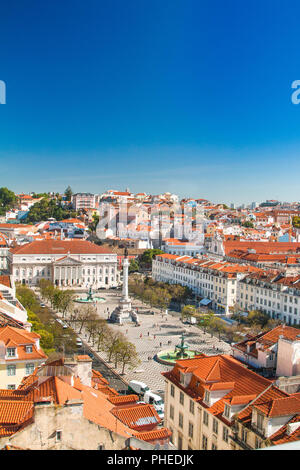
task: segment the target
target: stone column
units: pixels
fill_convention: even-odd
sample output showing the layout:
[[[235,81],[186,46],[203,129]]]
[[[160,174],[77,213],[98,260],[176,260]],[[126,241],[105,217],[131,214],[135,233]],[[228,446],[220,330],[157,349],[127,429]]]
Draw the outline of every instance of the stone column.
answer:
[[[123,284],[122,295],[124,299],[125,300],[129,300],[128,291],[128,274],[129,262],[127,258],[124,258],[123,263]]]

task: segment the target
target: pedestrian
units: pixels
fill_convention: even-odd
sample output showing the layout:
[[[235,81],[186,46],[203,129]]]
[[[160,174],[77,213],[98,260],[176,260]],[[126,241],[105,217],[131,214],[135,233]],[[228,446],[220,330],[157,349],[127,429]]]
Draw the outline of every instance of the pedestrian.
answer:
[[[154,335],[154,339],[156,339],[156,335]]]
[[[148,338],[149,336],[149,330],[148,332]]]
[[[140,335],[140,338],[142,338],[142,332]]]

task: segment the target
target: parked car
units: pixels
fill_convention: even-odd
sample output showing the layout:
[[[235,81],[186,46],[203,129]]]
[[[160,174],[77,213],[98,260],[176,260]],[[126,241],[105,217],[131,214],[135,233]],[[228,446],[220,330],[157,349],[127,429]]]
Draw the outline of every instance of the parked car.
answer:
[[[47,306],[43,303],[41,303],[40,306],[41,308],[45,308]]]
[[[80,338],[77,338],[76,341],[77,348],[78,346],[79,348],[82,347],[83,344]]]

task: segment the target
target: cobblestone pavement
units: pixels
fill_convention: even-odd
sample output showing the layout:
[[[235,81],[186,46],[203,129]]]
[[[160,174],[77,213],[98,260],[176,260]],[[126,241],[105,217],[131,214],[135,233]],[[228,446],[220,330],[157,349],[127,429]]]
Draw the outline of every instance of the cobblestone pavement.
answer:
[[[174,349],[175,345],[179,344],[181,334],[185,331],[186,341],[190,346],[190,348],[209,355],[221,353],[230,353],[231,348],[229,344],[219,340],[207,333],[205,335],[202,330],[195,326],[183,324],[179,316],[167,315],[162,314],[156,309],[151,308],[151,311],[155,311],[155,315],[149,315],[141,312],[150,309],[136,300],[132,300],[133,307],[138,307],[139,324],[142,326],[136,327],[134,323],[126,323],[122,326],[113,324],[109,324],[113,329],[121,331],[135,346],[141,360],[141,364],[135,370],[125,370],[124,378],[127,382],[134,379],[144,382],[148,385],[153,392],[164,395],[164,379],[161,373],[170,369],[173,367],[161,364],[155,360],[155,355],[160,351],[166,349]],[[107,319],[108,315],[118,303],[120,292],[114,292],[110,291],[102,294],[108,302],[96,305],[99,317]],[[97,354],[105,360],[108,360],[104,353],[99,351]],[[116,368],[117,372],[121,373],[121,368]],[[86,341],[85,333],[83,333],[82,338]]]

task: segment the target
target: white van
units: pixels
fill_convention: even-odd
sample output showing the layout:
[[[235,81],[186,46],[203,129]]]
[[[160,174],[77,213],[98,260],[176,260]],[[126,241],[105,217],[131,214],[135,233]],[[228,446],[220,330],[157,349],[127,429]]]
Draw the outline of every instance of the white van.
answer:
[[[154,407],[160,418],[163,419],[164,417],[164,403],[162,398],[158,395],[154,393],[150,390],[149,390],[145,392],[144,397],[144,402],[147,403],[152,404]]]
[[[128,387],[128,391],[132,393],[136,394],[143,397],[145,393],[146,392],[150,390],[148,386],[145,383],[133,380],[129,382]]]
[[[77,337],[76,342],[77,347],[82,347],[82,342],[80,338],[78,338]]]

